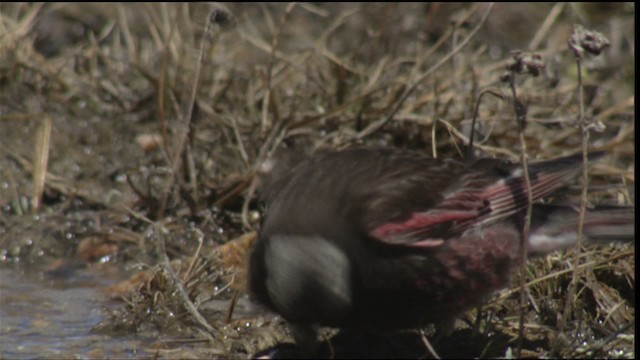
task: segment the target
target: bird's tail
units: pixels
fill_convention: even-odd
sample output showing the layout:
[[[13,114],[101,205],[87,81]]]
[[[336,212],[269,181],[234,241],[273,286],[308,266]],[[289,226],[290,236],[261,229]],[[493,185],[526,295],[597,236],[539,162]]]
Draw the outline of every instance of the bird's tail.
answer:
[[[576,243],[579,220],[579,208],[571,206],[535,204],[533,208],[531,231],[529,242],[529,252],[533,254],[538,253],[544,253],[572,246]],[[635,207],[615,206],[601,206],[586,210],[583,229],[583,241],[592,242],[610,242],[614,241],[631,242],[635,240]]]

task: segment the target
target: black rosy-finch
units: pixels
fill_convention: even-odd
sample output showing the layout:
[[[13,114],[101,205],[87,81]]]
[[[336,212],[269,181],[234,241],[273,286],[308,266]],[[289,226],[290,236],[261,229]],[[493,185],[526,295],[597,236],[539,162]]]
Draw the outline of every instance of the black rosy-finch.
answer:
[[[315,345],[315,328],[323,326],[357,330],[390,330],[416,328],[431,323],[441,327],[451,326],[453,319],[470,308],[479,304],[495,290],[508,285],[510,272],[521,262],[522,229],[527,205],[526,185],[521,166],[517,163],[496,159],[452,160],[435,159],[417,152],[395,149],[356,148],[342,151],[322,151],[299,162],[289,169],[278,169],[266,180],[262,190],[267,209],[259,238],[251,254],[249,268],[249,290],[251,297],[287,320],[299,345],[308,349]],[[541,254],[573,245],[576,241],[579,213],[577,207],[535,203],[533,209],[528,249],[530,254]],[[605,207],[587,209],[583,234],[586,241],[632,240],[634,236],[634,207]],[[582,170],[582,155],[576,155],[529,164],[531,195],[535,202],[570,184]],[[603,153],[590,153],[589,160],[600,158]]]

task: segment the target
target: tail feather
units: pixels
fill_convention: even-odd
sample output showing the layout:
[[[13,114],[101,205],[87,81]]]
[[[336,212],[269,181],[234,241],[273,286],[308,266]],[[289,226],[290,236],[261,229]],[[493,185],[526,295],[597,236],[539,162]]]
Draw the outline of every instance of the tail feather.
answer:
[[[529,165],[530,171],[533,172],[539,171],[550,172],[554,172],[559,170],[563,170],[569,168],[582,169],[582,154],[580,153],[562,157],[549,160],[541,161],[536,162]],[[587,154],[589,161],[593,161],[597,160],[607,154],[603,151],[592,151]]]
[[[575,245],[577,238],[577,231],[579,224],[579,208],[570,206],[535,204],[533,209],[531,233],[529,240],[529,252],[534,253],[544,253],[569,247]],[[611,242],[615,241],[630,242],[635,241],[635,207],[605,206],[598,207],[586,210],[583,229],[583,241],[592,242]]]
[[[471,204],[471,210],[478,210],[478,215],[470,219],[460,220],[453,226],[452,231],[461,232],[472,226],[494,223],[527,207],[527,193],[523,169],[517,164],[513,164],[509,174],[499,181],[489,184],[480,182],[480,188],[476,189],[468,183],[441,203],[438,208],[464,209],[463,204]],[[571,183],[582,169],[582,154],[575,154],[569,156],[543,161],[536,162],[529,165],[529,174],[531,182],[531,195],[534,202]],[[589,152],[588,157],[589,161],[597,160],[606,154],[605,152]],[[476,203],[468,201],[469,195],[476,196]],[[470,180],[477,180],[471,175]],[[474,195],[473,191],[480,192]]]

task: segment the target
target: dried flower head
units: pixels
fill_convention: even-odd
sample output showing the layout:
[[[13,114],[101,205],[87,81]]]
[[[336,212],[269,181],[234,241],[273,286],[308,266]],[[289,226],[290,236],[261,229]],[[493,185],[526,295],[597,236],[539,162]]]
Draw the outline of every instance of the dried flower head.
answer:
[[[574,31],[569,40],[569,47],[577,58],[584,58],[584,52],[595,55],[599,55],[606,47],[610,46],[610,42],[603,34],[596,31],[586,29],[579,25],[575,25]]]
[[[512,59],[507,65],[507,70],[521,74],[530,74],[535,77],[539,75],[541,70],[546,66],[540,54],[524,52],[519,50],[515,50],[511,52]]]

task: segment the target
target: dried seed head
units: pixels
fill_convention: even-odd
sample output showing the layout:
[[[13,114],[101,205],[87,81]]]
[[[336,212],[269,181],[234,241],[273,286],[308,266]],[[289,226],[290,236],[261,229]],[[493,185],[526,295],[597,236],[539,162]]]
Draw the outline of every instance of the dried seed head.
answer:
[[[222,29],[229,29],[236,25],[236,19],[233,13],[224,5],[220,3],[213,4],[213,8],[210,14],[210,19],[211,23],[219,25]]]
[[[610,46],[610,42],[603,34],[596,31],[586,29],[580,25],[576,25],[572,34],[568,42],[569,47],[576,57],[580,59],[584,58],[585,53],[596,55],[599,55],[606,47]]]
[[[511,72],[506,72],[502,74],[501,74],[499,78],[501,82],[509,83],[511,80]]]
[[[530,74],[535,77],[539,75],[541,70],[546,66],[540,54],[534,53],[523,52],[519,50],[515,50],[511,52],[512,59],[507,65],[507,70],[521,74]]]

